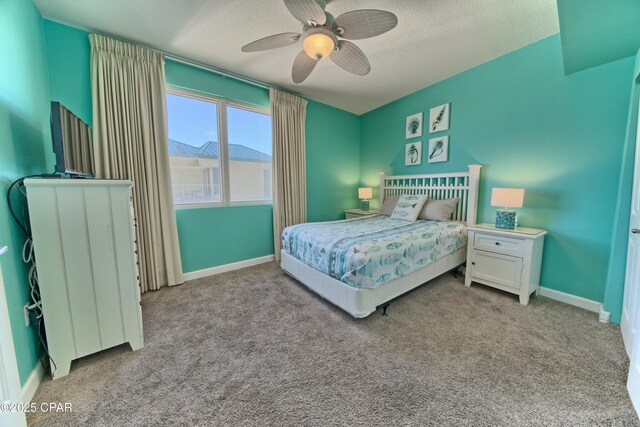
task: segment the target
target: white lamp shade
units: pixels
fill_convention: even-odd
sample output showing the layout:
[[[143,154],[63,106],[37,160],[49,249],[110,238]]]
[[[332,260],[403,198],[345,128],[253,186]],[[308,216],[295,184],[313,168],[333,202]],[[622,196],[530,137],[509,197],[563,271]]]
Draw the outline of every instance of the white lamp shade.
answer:
[[[358,191],[358,195],[359,199],[371,199],[373,194],[373,192],[372,188],[359,188]]]
[[[493,188],[491,198],[491,206],[495,206],[509,208],[521,208],[523,205],[524,194],[525,190],[521,188]]]

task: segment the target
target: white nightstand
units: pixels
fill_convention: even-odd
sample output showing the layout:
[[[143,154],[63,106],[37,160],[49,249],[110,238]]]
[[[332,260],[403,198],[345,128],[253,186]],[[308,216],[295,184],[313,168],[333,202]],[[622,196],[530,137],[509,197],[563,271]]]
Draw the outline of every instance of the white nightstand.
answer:
[[[360,209],[348,209],[346,210],[345,211],[345,218],[348,219],[360,217],[370,215],[374,215],[379,213],[379,211],[377,210],[372,210],[364,211]]]
[[[490,286],[519,295],[520,304],[528,305],[530,294],[538,291],[543,247],[546,230],[519,227],[514,230],[497,229],[493,224],[481,224],[468,227],[468,243],[465,285],[470,286],[472,281]]]

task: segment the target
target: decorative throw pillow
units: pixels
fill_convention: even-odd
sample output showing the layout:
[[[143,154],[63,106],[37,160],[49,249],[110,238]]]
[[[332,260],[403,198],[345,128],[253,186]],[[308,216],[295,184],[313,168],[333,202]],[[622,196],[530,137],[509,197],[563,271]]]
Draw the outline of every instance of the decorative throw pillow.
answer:
[[[446,221],[451,220],[452,214],[456,207],[459,200],[459,198],[455,198],[438,200],[434,199],[428,199],[421,210],[417,218],[423,220]]]
[[[426,196],[412,195],[401,195],[397,203],[391,216],[392,219],[397,219],[409,221],[416,221],[417,218],[424,204],[427,199]]]
[[[400,195],[386,195],[383,203],[381,208],[380,209],[380,214],[382,215],[391,216],[400,197]]]

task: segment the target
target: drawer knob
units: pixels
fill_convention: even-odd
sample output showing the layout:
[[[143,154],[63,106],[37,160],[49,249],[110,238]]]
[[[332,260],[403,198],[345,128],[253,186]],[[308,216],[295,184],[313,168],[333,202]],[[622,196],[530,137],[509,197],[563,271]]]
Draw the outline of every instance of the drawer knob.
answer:
[[[475,265],[475,262],[470,263],[473,265]]]
[[[500,242],[495,242],[495,245],[499,246],[500,244]]]

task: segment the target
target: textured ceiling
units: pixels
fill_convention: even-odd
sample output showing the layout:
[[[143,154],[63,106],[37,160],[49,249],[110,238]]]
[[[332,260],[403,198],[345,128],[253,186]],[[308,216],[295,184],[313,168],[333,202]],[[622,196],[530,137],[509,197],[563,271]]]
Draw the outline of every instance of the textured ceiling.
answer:
[[[556,0],[335,0],[327,2],[327,10],[335,16],[354,9],[383,9],[395,13],[399,20],[398,27],[376,38],[354,41],[369,58],[372,69],[369,75],[362,77],[352,75],[339,68],[330,60],[323,60],[304,83],[297,85],[291,82],[291,65],[301,47],[297,44],[275,50],[255,53],[242,53],[240,49],[243,45],[261,37],[282,32],[299,32],[302,26],[289,13],[281,0],[34,0],[45,18],[99,33],[109,34],[137,42],[293,91],[309,98],[358,114],[364,113],[429,85],[558,32]]]

